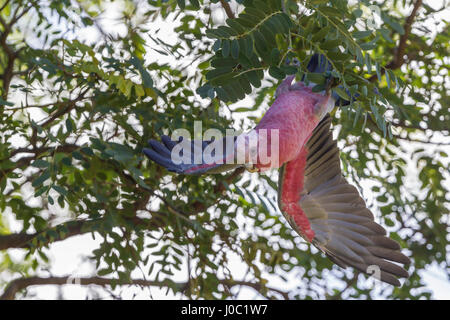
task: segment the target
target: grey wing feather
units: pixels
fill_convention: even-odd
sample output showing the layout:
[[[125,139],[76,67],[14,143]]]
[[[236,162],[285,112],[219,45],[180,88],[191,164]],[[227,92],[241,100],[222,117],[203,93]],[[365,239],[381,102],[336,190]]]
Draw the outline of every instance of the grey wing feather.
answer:
[[[305,170],[303,195],[300,201],[300,205],[311,223],[311,227],[315,233],[313,244],[323,251],[333,261],[341,267],[350,266],[366,274],[380,270],[380,280],[397,286],[401,285],[398,278],[408,277],[408,273],[400,264],[409,264],[410,260],[400,252],[399,244],[385,236],[386,232],[384,228],[375,222],[372,214],[354,186],[350,185],[342,175],[340,166],[339,151],[330,131],[331,118],[328,114],[318,125],[306,145],[308,152],[307,161]]]

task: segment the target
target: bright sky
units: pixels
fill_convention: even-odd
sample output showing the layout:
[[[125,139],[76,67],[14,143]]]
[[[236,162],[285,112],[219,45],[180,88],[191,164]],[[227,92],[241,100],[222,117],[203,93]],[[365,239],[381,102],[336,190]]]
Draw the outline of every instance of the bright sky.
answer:
[[[38,272],[43,276],[92,276],[96,271],[86,257],[99,245],[99,237],[95,241],[90,234],[71,238],[62,242],[55,243],[50,246],[49,255],[51,259],[50,270]],[[49,286],[33,287],[29,289],[30,297],[34,295],[42,299],[56,299],[61,293],[65,299],[74,299],[97,298],[96,293],[86,286],[72,285],[60,286]],[[450,283],[447,279],[446,271],[436,266],[432,266],[426,271],[422,272],[422,277],[427,286],[433,293],[433,297],[437,299],[450,299]],[[170,294],[166,295],[165,290],[154,288],[125,287],[120,290],[115,290],[114,294],[126,299],[148,299],[150,296],[157,299],[164,299],[177,298]],[[105,30],[122,33],[126,31],[114,21],[120,14],[120,2],[116,2],[110,5],[103,16],[102,25]],[[160,29],[159,36],[169,43],[174,44],[177,40],[177,34],[172,30],[176,24],[158,20],[153,23]],[[235,279],[243,279],[246,268],[235,253],[229,252],[230,268]],[[98,33],[94,28],[86,28],[85,30],[77,34],[77,38],[91,43],[97,41]],[[174,65],[178,62],[169,56],[165,56],[153,51],[148,56],[149,60],[157,60],[161,62],[167,62]],[[255,291],[243,288],[238,298],[248,299],[261,298]],[[61,210],[57,205],[50,208],[53,213],[60,216],[58,223],[70,218],[65,210]],[[286,289],[286,283],[280,281],[272,276],[268,285],[282,289]],[[231,106],[231,108],[252,106],[253,98],[247,98]],[[175,274],[174,281],[186,281],[186,266],[183,266],[182,271]],[[20,226],[10,215],[8,221],[13,231],[20,231]],[[296,279],[296,273],[292,271],[288,284],[294,288],[299,283]],[[363,183],[364,198],[370,199],[370,183]],[[14,249],[10,251],[15,259],[20,260],[23,255],[23,251]],[[225,17],[222,10],[216,10],[214,18],[217,21],[223,21]],[[101,298],[111,298],[108,292],[103,290],[95,290],[101,293]],[[439,7],[439,1],[427,1],[435,7]],[[142,278],[142,274],[136,271],[135,278]],[[413,169],[409,173],[411,180],[415,175]],[[35,112],[31,114],[38,119],[41,115]],[[193,65],[190,72],[195,71],[195,65]]]

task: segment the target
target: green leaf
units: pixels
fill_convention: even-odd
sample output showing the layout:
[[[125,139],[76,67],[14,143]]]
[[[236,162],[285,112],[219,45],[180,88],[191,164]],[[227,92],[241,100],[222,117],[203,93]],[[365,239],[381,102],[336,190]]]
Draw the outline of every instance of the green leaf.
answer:
[[[221,39],[217,39],[214,43],[212,49],[214,49],[212,50],[216,52],[220,49],[221,45]]]
[[[264,12],[254,7],[246,7],[245,12],[250,15],[254,17],[258,20],[262,20],[265,19],[266,15]]]
[[[349,95],[347,93],[343,88],[339,87],[335,87],[334,89],[333,87],[333,91],[337,93],[341,98],[347,101],[351,100],[350,99]]]
[[[258,53],[264,60],[269,60],[267,59],[268,53],[268,48],[266,44],[266,41],[263,35],[258,30],[254,30],[252,34],[254,38],[255,43],[255,47]],[[266,59],[263,58],[267,57],[266,58]]]
[[[367,52],[365,55],[365,61],[367,68],[368,72],[371,73],[372,71],[372,67],[371,58],[369,54]]]
[[[390,79],[389,72],[385,72],[385,76],[388,89],[389,88],[391,87],[391,83]]]
[[[352,36],[356,39],[361,39],[365,38],[369,36],[374,32],[370,30],[365,30],[363,31],[356,31],[352,33]]]
[[[376,48],[377,47],[376,43],[370,42],[366,43],[364,43],[360,44],[361,49],[366,50],[372,50]]]
[[[223,40],[222,45],[222,56],[226,58],[227,57],[229,56],[230,52],[230,41],[228,40]]]
[[[391,37],[390,36],[390,31],[388,29],[382,28],[380,29],[378,29],[378,31],[382,36],[384,39],[390,43],[393,43],[393,41]]]
[[[294,74],[298,72],[298,68],[294,66],[284,65],[280,67],[283,72],[288,75],[290,75]]]
[[[264,37],[268,45],[276,45],[275,35],[276,35],[275,31],[268,26],[267,24],[262,24],[259,29],[261,33]]]
[[[180,8],[181,9],[185,9],[185,0],[177,0],[178,5]]]
[[[388,69],[386,72],[387,78],[386,78],[388,82],[388,78],[390,82],[396,82],[396,79],[397,78],[394,73],[391,69]],[[397,87],[398,87],[397,83],[396,83]]]
[[[83,147],[79,150],[84,153],[85,153],[85,154],[90,156],[94,156],[94,154],[93,150],[89,147]]]
[[[249,36],[245,37],[245,42],[246,42],[245,47],[246,49],[245,54],[248,58],[249,57],[252,55],[254,46],[253,39],[253,37],[252,36]]]
[[[319,44],[319,45],[322,49],[327,50],[333,49],[337,47],[341,44],[342,44],[342,40],[340,39],[336,39],[338,40],[328,40],[324,42]]]
[[[238,40],[234,39],[231,43],[231,56],[235,59],[237,59],[239,55],[239,44]]]
[[[380,78],[382,78],[381,74],[380,65],[377,61],[376,63],[376,70],[378,81],[379,81],[383,80]]]
[[[236,19],[239,24],[250,29],[251,28],[255,27],[259,20],[255,19],[253,16],[249,15],[244,12],[245,13],[240,14],[238,18]]]
[[[273,10],[268,4],[267,6],[267,1],[257,0],[253,0],[255,1],[253,3],[254,7],[258,8],[264,12],[265,14],[269,14],[273,12]]]
[[[65,158],[62,158],[61,162],[65,165],[67,166],[71,166],[72,162],[71,164],[71,158],[67,157],[63,157]]]
[[[220,69],[227,68],[231,71],[232,68],[236,66],[237,63],[236,60],[230,57],[226,58],[223,58],[220,56],[211,60],[211,66],[217,68],[217,69],[220,68]],[[210,72],[214,70],[211,70],[207,72]]]
[[[50,173],[49,169],[46,169],[40,176],[33,181],[32,185],[33,187],[37,187],[43,184],[46,180],[50,178]]]
[[[249,81],[254,87],[259,88],[261,85],[261,81],[262,77],[260,77],[257,71],[249,71],[251,72],[246,72],[245,75]]]
[[[0,106],[6,105],[7,106],[14,106],[14,103],[10,102],[9,102],[5,100],[0,97]]]
[[[226,68],[219,68],[211,70],[206,74],[206,79],[211,81],[212,85],[213,84],[215,83],[217,78],[226,79],[230,79],[236,75],[236,73],[231,71],[233,70],[232,69],[228,67],[224,67]]]
[[[315,82],[313,83],[319,84],[323,83],[325,80],[325,78],[323,74],[317,73],[307,73],[306,77],[308,81]]]
[[[100,276],[105,276],[113,272],[112,269],[108,268],[104,268],[106,269],[101,269],[97,271],[97,274]],[[184,1],[183,2],[184,4]]]
[[[243,34],[246,32],[246,28],[239,23],[237,19],[227,19],[226,22],[235,32],[239,34]]]
[[[31,165],[38,168],[48,168],[50,165],[51,164],[47,161],[42,159],[38,159],[34,161],[33,162]]]
[[[285,73],[279,68],[275,66],[271,66],[269,69],[269,74],[273,77],[277,79],[284,79],[285,77]]]
[[[64,196],[68,195],[67,194],[67,190],[64,188],[60,186],[56,185],[52,185],[52,188],[59,193]]]
[[[67,132],[72,132],[73,130],[73,124],[70,118],[67,118],[65,123],[66,125]]]
[[[197,0],[190,0],[190,3],[195,7],[193,8],[199,9],[200,7],[199,1]]]
[[[77,151],[76,151],[72,152],[73,159],[74,158],[78,160],[82,160],[84,159],[81,153]]]
[[[238,81],[240,85],[243,89],[246,94],[250,94],[252,91],[250,84],[246,77],[242,76],[238,78]]]
[[[40,196],[49,190],[49,186],[44,186],[40,188],[35,192],[34,197],[38,197]]]
[[[143,65],[141,61],[141,60],[134,56],[134,57],[131,58],[130,61],[139,71],[142,77],[142,84],[143,84],[145,88],[153,88],[153,81],[150,75],[146,69]],[[129,86],[131,86],[132,85],[131,80]]]
[[[323,28],[314,34],[311,41],[314,42],[318,42],[322,40],[329,32],[332,26],[328,25],[327,26]]]
[[[280,57],[280,50],[279,52],[278,48],[273,48],[271,52],[270,59],[272,65],[277,65],[279,61]]]
[[[395,31],[401,35],[403,35],[405,31],[404,30],[403,26],[393,19],[387,15],[383,13],[382,13],[381,17],[383,21],[392,27]]]

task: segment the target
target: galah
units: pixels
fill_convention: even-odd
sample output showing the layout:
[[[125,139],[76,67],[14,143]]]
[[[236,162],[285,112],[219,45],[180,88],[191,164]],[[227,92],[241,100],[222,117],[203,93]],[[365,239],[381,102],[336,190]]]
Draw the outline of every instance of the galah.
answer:
[[[348,183],[341,173],[339,151],[330,131],[331,119],[329,112],[335,105],[335,99],[329,94],[314,92],[302,82],[292,83],[294,76],[288,76],[276,90],[276,99],[258,124],[251,132],[259,140],[262,130],[278,129],[278,162],[258,163],[259,157],[252,163],[239,163],[231,164],[224,161],[176,164],[172,157],[172,151],[179,142],[173,141],[167,136],[161,136],[162,143],[154,140],[149,141],[149,148],[144,148],[144,152],[150,159],[172,171],[181,174],[204,174],[221,172],[244,166],[254,171],[263,171],[279,166],[278,203],[280,210],[293,229],[302,237],[327,255],[334,263],[344,268],[350,266],[363,273],[378,275],[380,280],[396,286],[400,286],[399,278],[407,277],[408,273],[401,264],[410,264],[408,257],[401,253],[399,244],[386,236],[386,230],[374,221],[374,217],[355,187]],[[237,154],[243,155],[246,161],[252,160],[247,139],[250,134],[243,134],[244,143],[238,144],[236,138],[231,157],[224,148],[223,160],[233,158]],[[212,142],[208,141],[199,144],[194,141],[182,140],[191,146],[193,160],[195,153],[204,151]],[[270,134],[266,134],[269,150],[274,139]]]

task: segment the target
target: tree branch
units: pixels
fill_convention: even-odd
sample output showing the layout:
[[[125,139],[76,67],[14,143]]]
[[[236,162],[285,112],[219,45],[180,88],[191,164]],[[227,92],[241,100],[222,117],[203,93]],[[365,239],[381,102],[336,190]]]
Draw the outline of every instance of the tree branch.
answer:
[[[406,43],[408,39],[411,32],[412,26],[413,23],[418,11],[422,4],[422,0],[416,0],[410,15],[407,18],[403,26],[404,34],[400,36],[399,42],[394,57],[391,62],[389,62],[386,66],[387,69],[393,69],[391,70],[397,69],[401,67],[405,61],[404,58],[406,47]],[[373,75],[369,80],[374,81],[378,78],[377,75]],[[382,75],[385,73],[385,69],[383,67],[380,71]]]
[[[33,239],[38,239],[40,246],[64,240],[73,236],[80,235],[98,230],[98,225],[106,221],[106,218],[102,218],[87,220],[75,220],[66,222],[45,230],[34,233],[18,233],[6,235],[0,235],[0,250],[4,250],[12,248],[31,248]],[[142,226],[148,229],[155,229],[161,227],[162,224],[157,217],[153,217],[150,219],[146,219],[135,217],[122,217],[126,222],[130,222],[135,226]],[[54,230],[57,233],[52,233],[51,238],[46,236],[47,232]]]
[[[229,3],[224,0],[220,0],[221,4],[225,11],[228,17],[228,18],[233,19],[235,18],[235,16],[229,4]]]
[[[7,287],[2,295],[0,296],[0,300],[13,300],[17,292],[26,288],[30,286],[43,285],[57,285],[74,284],[76,279],[76,284],[84,285],[88,285],[111,286],[112,281],[117,281],[116,279],[104,278],[100,277],[80,278],[75,278],[66,276],[64,277],[50,277],[46,278],[36,277],[21,278],[13,280]],[[163,282],[157,281],[152,281],[141,279],[136,280],[131,280],[127,285],[154,286],[161,287],[165,287],[169,284]],[[180,288],[186,283],[180,283]]]
[[[86,87],[85,90],[81,91],[79,95],[76,99],[70,100],[61,104],[63,105],[52,115],[39,125],[43,127],[45,127],[49,125],[58,118],[71,111],[76,105],[76,103],[84,99],[85,99],[85,94],[89,91],[90,87]]]
[[[245,171],[245,167],[240,167],[236,169],[229,175],[224,179],[225,184],[222,181],[217,184],[214,188],[214,193],[221,195],[226,189],[226,187],[225,183],[227,184],[231,184],[235,178],[239,176]],[[196,214],[204,211],[208,209],[203,202],[199,201],[197,201],[192,204],[193,209],[193,214]],[[216,202],[213,205],[217,203],[221,199],[219,195]]]
[[[0,250],[4,250],[12,248],[32,248],[31,241],[36,238],[43,237],[44,243],[39,243],[41,245],[64,240],[73,236],[79,235],[95,231],[95,225],[103,222],[104,218],[98,218],[100,219],[86,220],[70,221],[48,229],[38,232],[29,234],[24,232],[20,233],[5,235],[0,235]],[[141,201],[137,201],[134,206],[135,211],[143,209],[148,202],[151,195],[158,197],[167,207],[173,213],[186,217],[202,212],[208,208],[202,202],[194,202],[192,205],[194,210],[188,213],[183,212],[167,201],[164,197],[159,195],[152,191],[140,188],[143,194]],[[42,147],[35,149],[20,148],[13,151],[14,155],[22,152],[27,153],[34,153],[34,156],[24,157],[17,161],[15,167],[5,171],[0,172],[5,175],[13,170],[30,164],[40,154],[53,148],[49,147]],[[131,222],[135,225],[145,225],[154,228],[162,227],[162,223],[156,216],[151,219],[143,219],[136,217],[128,218],[122,217],[127,221]],[[244,171],[244,168],[238,168],[225,178],[225,182],[229,184]],[[44,237],[47,231],[62,229],[66,230],[62,234],[57,232],[58,236],[51,240]],[[68,144],[57,147],[56,151],[71,152],[80,146]],[[137,186],[137,182],[132,177],[116,167],[118,174],[125,176],[130,185]],[[226,190],[225,184],[221,182],[214,188],[215,193],[220,193]]]
[[[37,156],[47,151],[57,152],[70,153],[80,148],[83,147],[75,144],[63,144],[58,146],[54,147],[49,146],[45,147],[44,146],[36,148],[30,149],[26,147],[20,148],[18,148],[14,150],[10,153],[9,158],[13,157],[18,154],[21,153],[28,153],[35,154],[37,158]]]
[[[118,283],[118,279],[105,278],[101,277],[90,277],[76,278],[68,276],[60,277],[52,277],[44,278],[34,276],[36,277],[19,278],[14,280],[9,283],[4,292],[0,297],[0,300],[13,300],[18,292],[30,286],[45,285],[57,285],[74,284],[87,285],[110,286],[114,282]],[[264,293],[266,290],[275,292],[283,296],[284,299],[289,299],[288,293],[275,288],[265,287],[258,283],[243,281],[238,281],[223,279],[218,282],[226,287],[245,286],[252,288],[264,296],[267,297]],[[153,286],[156,287],[168,287],[173,282],[163,281],[156,281],[141,279],[135,279],[121,285],[137,285],[145,287]],[[178,292],[183,293],[190,284],[187,282],[179,282],[175,284]]]
[[[30,10],[32,6],[27,7],[20,13],[18,13],[20,6],[18,6],[14,12],[11,20],[8,24],[0,15],[0,23],[4,29],[0,36],[0,45],[3,49],[7,57],[7,62],[2,75],[3,84],[2,87],[2,93],[1,95],[4,100],[7,100],[10,84],[14,74],[14,64],[17,57],[21,49],[14,51],[7,43],[7,38],[11,31],[14,24],[24,15]],[[0,9],[4,10],[4,6]],[[8,3],[7,1],[5,5]]]
[[[53,242],[61,241],[73,236],[78,235],[92,231],[92,225],[99,223],[103,220],[101,219],[97,219],[93,220],[87,220],[71,221],[64,223],[52,228],[48,229],[47,230],[29,234],[27,233],[20,233],[5,235],[0,235],[0,250],[4,250],[12,248],[31,248],[31,241],[41,235],[44,235],[48,230],[63,229],[68,232],[60,233],[57,232],[58,236]]]
[[[0,12],[4,10],[8,4],[9,4],[10,0],[6,0],[5,2],[0,9]]]
[[[4,26],[5,30],[1,33],[0,38],[0,45],[3,49],[7,58],[7,62],[2,75],[2,79],[3,83],[2,88],[2,93],[1,95],[4,100],[8,100],[7,99],[11,80],[13,76],[14,66],[15,59],[17,58],[18,52],[14,52],[7,43],[6,40],[8,35],[11,31],[11,26],[3,21],[3,19],[0,19],[1,24]]]
[[[271,287],[265,287],[260,284],[261,283],[257,283],[242,281],[220,280],[219,282],[223,285],[230,287],[237,286],[245,286],[250,287],[264,296],[267,297],[267,296],[263,294],[264,289],[275,292],[281,295],[285,300],[289,300],[289,296],[287,292]]]
[[[47,151],[53,150],[56,152],[62,152],[69,153],[81,148],[81,146],[70,144],[65,144],[60,146],[52,147],[40,147],[32,149],[26,148],[28,147],[22,148],[18,148],[14,150],[10,153],[8,158],[4,159],[0,159],[0,163],[11,158],[20,153],[31,153],[35,155],[31,156],[23,157],[15,161],[14,167],[3,170],[0,170],[0,180],[9,173],[16,169],[18,169],[30,165],[33,160],[37,159],[39,155]]]

